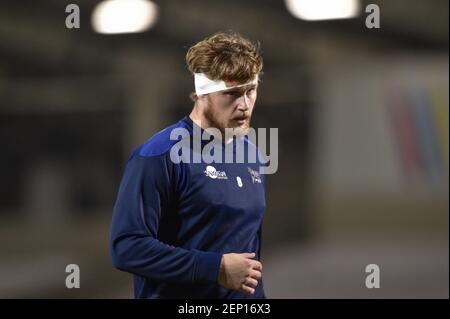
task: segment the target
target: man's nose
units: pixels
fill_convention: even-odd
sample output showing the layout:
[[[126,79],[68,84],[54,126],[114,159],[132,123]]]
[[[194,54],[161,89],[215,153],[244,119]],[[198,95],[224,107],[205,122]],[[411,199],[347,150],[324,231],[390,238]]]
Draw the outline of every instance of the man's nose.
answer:
[[[244,94],[239,98],[238,105],[238,109],[244,112],[248,110],[250,105],[250,102],[248,97]]]

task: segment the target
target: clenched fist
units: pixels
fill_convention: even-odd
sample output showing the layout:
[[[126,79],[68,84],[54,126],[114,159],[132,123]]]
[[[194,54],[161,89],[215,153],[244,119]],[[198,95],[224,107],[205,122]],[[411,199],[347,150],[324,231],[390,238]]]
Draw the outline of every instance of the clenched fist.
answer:
[[[222,286],[226,288],[242,292],[248,294],[253,294],[258,283],[258,280],[261,279],[262,264],[258,261],[251,258],[255,258],[255,253],[243,253],[239,254],[235,253],[231,253],[222,255],[218,283]]]

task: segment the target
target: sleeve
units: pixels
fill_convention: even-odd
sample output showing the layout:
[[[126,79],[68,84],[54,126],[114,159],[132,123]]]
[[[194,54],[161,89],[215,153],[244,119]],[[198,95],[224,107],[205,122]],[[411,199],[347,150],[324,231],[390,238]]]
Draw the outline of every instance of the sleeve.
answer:
[[[110,249],[113,265],[119,269],[140,276],[160,281],[217,283],[222,254],[191,249],[185,249],[165,244],[157,239],[158,226],[164,208],[171,199],[170,184],[170,174],[166,158],[162,156],[145,157],[135,153],[129,159],[122,179],[114,208],[111,228]]]

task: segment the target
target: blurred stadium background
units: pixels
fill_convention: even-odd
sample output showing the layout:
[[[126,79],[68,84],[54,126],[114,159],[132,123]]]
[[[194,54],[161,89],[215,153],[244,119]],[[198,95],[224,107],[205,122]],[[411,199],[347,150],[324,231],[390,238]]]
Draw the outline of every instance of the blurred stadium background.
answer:
[[[262,256],[266,293],[269,298],[449,298],[448,198],[449,172],[449,115],[448,0],[422,0],[360,1],[356,16],[346,19],[311,21],[296,18],[288,9],[287,2],[274,0],[154,1],[157,17],[151,27],[138,33],[104,34],[93,31],[91,15],[99,1],[77,0],[81,16],[80,29],[67,29],[65,25],[67,0],[7,1],[0,2],[0,136],[2,143],[0,197],[0,298],[132,298],[131,276],[113,269],[108,252],[109,229],[112,209],[126,159],[132,150],[156,132],[186,115],[193,105],[188,97],[194,82],[184,67],[184,55],[189,46],[212,33],[230,29],[261,43],[265,61],[265,70],[254,115],[253,127],[279,127],[279,171],[268,179]],[[364,8],[371,3],[379,4],[381,12],[381,29],[366,29]],[[65,266],[74,263],[81,267],[81,289],[65,288]],[[374,263],[381,267],[380,289],[366,289],[365,266]],[[129,18],[125,9],[119,19]]]

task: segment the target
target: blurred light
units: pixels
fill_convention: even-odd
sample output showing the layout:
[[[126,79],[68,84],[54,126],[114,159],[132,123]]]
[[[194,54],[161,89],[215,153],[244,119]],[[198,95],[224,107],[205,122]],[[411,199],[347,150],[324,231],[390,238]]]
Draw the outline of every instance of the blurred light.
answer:
[[[359,0],[285,0],[286,5],[290,13],[296,17],[305,20],[318,20],[339,19],[352,18],[358,15],[359,7]]]
[[[145,31],[154,25],[157,19],[158,11],[158,7],[153,2],[146,0],[108,0],[100,3],[96,6],[92,15],[92,24],[95,31],[99,33],[113,34],[116,33],[132,33]]]

